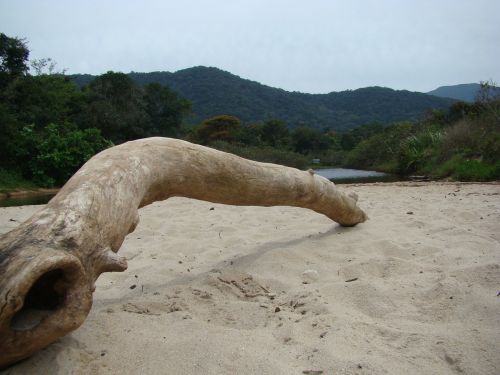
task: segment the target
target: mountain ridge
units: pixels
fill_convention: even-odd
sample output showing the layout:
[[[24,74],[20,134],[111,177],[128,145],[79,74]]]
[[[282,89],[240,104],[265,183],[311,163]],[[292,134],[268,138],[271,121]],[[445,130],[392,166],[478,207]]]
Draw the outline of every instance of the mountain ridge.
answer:
[[[479,94],[481,90],[481,84],[477,83],[469,83],[465,84],[461,84],[441,86],[431,91],[427,92],[427,94],[436,96],[444,98],[450,98],[462,101],[470,102],[474,102]],[[500,96],[500,87],[492,86],[492,90],[491,93],[496,96]]]
[[[468,83],[464,84],[448,85],[441,86],[431,91],[427,92],[427,94],[445,98],[450,98],[469,102],[473,102],[477,94],[480,89],[480,84],[476,83]]]
[[[371,123],[387,123],[399,121],[415,121],[429,111],[436,109],[446,109],[454,100],[406,90],[394,90],[390,88],[377,86],[320,94],[303,93],[295,91],[291,92],[252,81],[214,67],[199,66],[176,71],[175,73],[158,71],[146,73],[134,72],[127,73],[139,86],[154,82],[166,85],[193,103],[193,114],[188,120],[195,123],[216,115],[226,114],[235,116],[246,122],[260,122],[272,119],[284,120],[291,127],[304,126],[341,131]],[[80,86],[88,85],[95,76],[89,75],[71,75],[71,79]]]

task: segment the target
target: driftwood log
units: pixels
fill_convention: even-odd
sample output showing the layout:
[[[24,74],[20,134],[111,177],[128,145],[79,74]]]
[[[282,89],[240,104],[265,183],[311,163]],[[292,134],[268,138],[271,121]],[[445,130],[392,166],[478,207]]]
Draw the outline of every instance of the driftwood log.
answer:
[[[250,161],[227,153],[179,140],[164,138],[150,138],[126,143],[101,152],[87,162],[46,206],[12,231],[0,236],[0,368],[27,357],[75,329],[83,323],[91,307],[96,280],[102,272],[123,271],[127,268],[127,260],[116,254],[128,233],[132,232],[138,224],[138,209],[153,202],[176,196],[193,198],[222,204],[270,206],[281,205],[304,207],[316,211],[345,226],[352,226],[365,220],[365,213],[356,206],[356,197],[343,194],[328,180],[313,173],[277,165]]]

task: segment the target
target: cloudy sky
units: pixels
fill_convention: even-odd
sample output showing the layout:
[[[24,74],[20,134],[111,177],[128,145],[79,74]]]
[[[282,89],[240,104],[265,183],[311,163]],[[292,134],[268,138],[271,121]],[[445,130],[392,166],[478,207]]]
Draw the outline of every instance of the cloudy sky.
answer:
[[[0,32],[27,39],[32,58],[50,57],[69,73],[85,73],[98,74],[108,71],[174,71],[198,65],[213,66],[252,80],[291,91],[323,93],[376,85],[425,92],[442,85],[474,82],[491,79],[500,83],[500,0],[210,0],[84,0],[0,0]]]

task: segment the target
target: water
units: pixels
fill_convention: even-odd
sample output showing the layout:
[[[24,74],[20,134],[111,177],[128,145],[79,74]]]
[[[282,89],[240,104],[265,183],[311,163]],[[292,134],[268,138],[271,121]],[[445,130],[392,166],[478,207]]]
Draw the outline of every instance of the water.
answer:
[[[28,205],[38,205],[45,204],[56,194],[34,194],[36,195],[17,196],[19,197],[0,199],[0,207],[8,207]]]
[[[341,168],[332,168],[328,169],[321,169],[315,170],[315,173],[328,179],[336,183],[352,183],[375,182],[389,182],[400,181],[401,177],[398,176],[380,172]]]

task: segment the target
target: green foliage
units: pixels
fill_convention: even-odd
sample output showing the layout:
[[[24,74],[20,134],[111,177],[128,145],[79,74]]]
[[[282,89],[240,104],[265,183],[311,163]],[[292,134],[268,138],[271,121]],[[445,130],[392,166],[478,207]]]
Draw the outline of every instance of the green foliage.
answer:
[[[15,166],[17,162],[13,156],[16,149],[16,140],[18,132],[22,125],[5,102],[0,102],[0,167],[11,168]]]
[[[31,189],[36,188],[36,185],[31,181],[24,179],[19,171],[11,170],[7,170],[0,168],[0,192],[4,193],[16,190],[17,189]]]
[[[323,134],[318,130],[312,128],[304,127],[299,127],[294,130],[291,135],[292,139],[292,146],[294,151],[302,154],[315,153],[324,151],[330,148],[330,139]]]
[[[145,110],[145,106],[142,101],[141,91],[127,75],[122,73],[108,72],[94,79],[87,89],[88,102],[84,108],[80,117],[79,122],[82,127],[95,128],[100,129],[104,137],[116,143],[121,143],[128,140],[140,138],[146,136],[146,129],[151,127],[150,120]]]
[[[382,132],[383,126],[379,124],[371,124],[352,129],[342,134],[340,138],[340,144],[343,150],[347,150],[347,151],[351,150],[358,144],[363,140],[368,138],[377,133]]]
[[[94,79],[83,90],[62,74],[54,74],[55,64],[51,59],[33,60],[32,64],[37,76],[28,75],[27,59],[30,52],[23,41],[0,33],[0,145],[0,167],[8,173],[30,179],[43,186],[61,185],[92,155],[110,145],[110,140],[116,143],[148,136],[179,136],[182,119],[189,111],[190,103],[166,87],[156,84],[139,87],[126,74],[109,72]]]
[[[77,120],[81,127],[87,127],[100,129],[105,137],[116,143],[121,143],[125,141],[152,136],[178,136],[183,117],[190,112],[190,103],[186,100],[181,98],[167,87],[156,84],[150,84],[142,88],[137,86],[128,75],[122,73],[108,72],[94,79],[85,89],[87,101]]]
[[[432,157],[437,147],[441,144],[443,137],[442,132],[432,130],[428,129],[409,136],[401,142],[398,160],[398,172],[402,174],[407,174],[412,173],[420,169],[430,157]]]
[[[28,161],[23,166],[23,175],[28,176],[37,184],[45,187],[63,184],[79,167],[96,153],[112,145],[100,135],[100,131],[96,129],[79,130],[73,125],[62,125],[50,124],[44,128],[42,133],[37,133],[33,126],[27,126],[20,132],[20,147],[18,151],[18,158]]]
[[[77,86],[65,77],[60,75],[43,75],[39,76],[26,76],[15,80],[7,87],[4,93],[4,102],[15,115],[17,120],[25,124],[35,124],[37,129],[42,129],[51,122],[60,123],[73,119],[81,110],[85,98]]]
[[[241,144],[247,146],[260,146],[264,144],[262,140],[262,124],[250,124],[248,125],[242,125],[238,132],[237,137],[237,141]]]
[[[463,181],[488,181],[500,179],[500,164],[499,160],[494,163],[487,162],[482,160],[470,159],[465,158],[463,155],[458,154],[453,156],[442,164],[436,165],[431,165],[430,168],[436,177],[451,177],[456,180]]]
[[[359,168],[383,170],[403,174],[425,174],[437,178],[449,177],[461,180],[474,180],[481,181],[499,179],[500,137],[500,120],[497,114],[500,112],[500,100],[496,99],[485,102],[471,104],[459,103],[451,107],[447,113],[433,113],[422,122],[414,124],[401,124],[384,127],[358,142],[354,148],[345,155],[344,161],[345,165]]]
[[[190,113],[191,103],[186,100],[181,98],[174,92],[167,87],[156,83],[152,83],[144,86],[144,100],[146,108],[146,113],[150,116],[151,128],[146,131],[146,136],[179,136],[180,127],[183,117]]]
[[[500,163],[497,162],[496,164],[492,165],[479,160],[464,160],[455,167],[452,176],[455,180],[472,181],[483,181],[496,180],[500,179]]]
[[[318,157],[325,154],[330,150],[334,151],[339,149],[339,142],[337,137],[333,134],[323,134],[319,130],[303,127],[297,128],[290,133],[285,123],[278,120],[271,120],[267,121],[263,124],[258,124],[242,125],[239,119],[233,116],[221,115],[206,120],[193,130],[188,139],[192,141],[207,145],[211,145],[220,140],[223,144],[230,143],[243,147],[255,147],[259,148],[268,155],[271,154],[269,150],[274,149],[277,156],[272,156],[276,158],[283,154],[285,159],[289,157],[287,153],[291,153],[290,155],[298,153],[311,157]]]
[[[397,123],[389,126],[373,128],[369,126],[366,130],[365,137],[350,151],[346,155],[344,161],[344,165],[357,168],[366,169],[388,170],[381,168],[381,164],[388,165],[394,165],[394,162],[388,163],[386,162],[397,159],[399,153],[402,140],[408,137],[411,133],[413,125],[409,123]],[[379,129],[378,131],[373,129]]]
[[[196,130],[193,135],[194,139],[193,140],[205,145],[211,144],[216,141],[230,142],[235,142],[238,134],[241,128],[241,124],[239,119],[233,116],[221,115],[205,120]]]
[[[374,87],[323,94],[307,94],[295,92],[289,92],[244,79],[216,68],[196,67],[175,72],[130,73],[129,76],[140,86],[153,82],[168,86],[193,103],[193,115],[189,120],[195,124],[219,114],[229,114],[238,118],[245,123],[262,123],[270,119],[279,119],[285,122],[292,128],[308,125],[317,129],[334,129],[338,131],[345,131],[352,128],[375,122],[382,123],[417,120],[427,111],[434,109],[446,109],[454,100],[436,97],[420,93],[405,91],[397,91],[380,87]],[[88,84],[94,77],[87,75],[71,76],[80,85]]]
[[[261,140],[266,144],[273,147],[281,147],[287,145],[289,142],[289,131],[287,126],[284,121],[276,120],[267,120],[263,125],[261,129]]]
[[[9,37],[3,33],[0,33],[0,89],[4,88],[13,80],[26,74],[28,70],[27,62],[29,54],[29,51],[24,41],[20,39]]]
[[[448,111],[447,115],[442,114],[440,121],[433,121],[438,123],[449,124],[454,123],[465,118],[470,118],[479,115],[482,111],[481,105],[477,103],[471,103],[463,102],[459,101],[451,105]],[[431,121],[435,119],[429,119]]]

